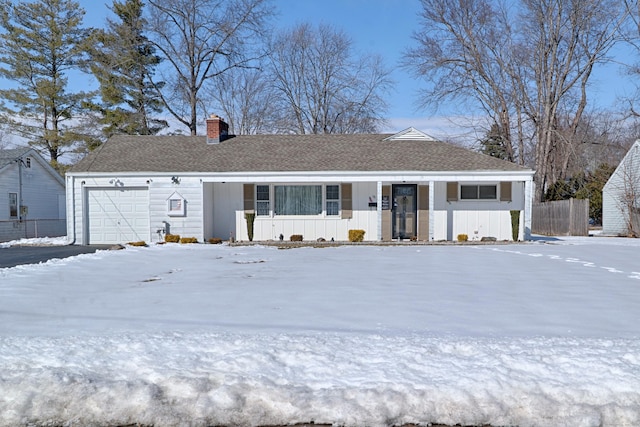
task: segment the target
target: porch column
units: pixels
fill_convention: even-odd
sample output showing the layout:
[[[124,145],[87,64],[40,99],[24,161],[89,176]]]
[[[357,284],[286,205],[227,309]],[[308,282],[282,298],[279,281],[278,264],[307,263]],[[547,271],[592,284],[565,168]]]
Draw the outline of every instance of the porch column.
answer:
[[[430,179],[429,184],[429,241],[433,241],[435,233],[435,210],[434,212],[435,206],[435,188],[434,181]]]
[[[525,241],[531,239],[532,208],[535,185],[532,178],[530,178],[525,181],[524,204],[524,235],[523,237]]]
[[[376,240],[381,241],[382,239],[382,182],[378,180],[377,185],[376,201],[377,221],[377,233]]]

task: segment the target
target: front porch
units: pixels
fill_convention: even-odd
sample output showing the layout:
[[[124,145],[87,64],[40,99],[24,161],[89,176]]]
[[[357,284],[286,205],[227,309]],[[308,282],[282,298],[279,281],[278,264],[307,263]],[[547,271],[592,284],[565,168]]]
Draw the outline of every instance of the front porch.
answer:
[[[349,230],[355,229],[364,230],[366,242],[381,241],[385,242],[406,240],[423,242],[456,241],[459,234],[467,234],[469,241],[479,241],[483,238],[494,238],[499,241],[513,240],[512,211],[519,212],[517,240],[529,240],[531,216],[532,180],[504,181],[485,176],[483,180],[463,179],[399,180],[337,182],[333,180],[308,182],[294,181],[276,181],[253,183],[212,183],[210,191],[214,206],[235,206],[233,217],[234,228],[231,232],[217,231],[214,217],[212,231],[216,237],[232,237],[237,241],[249,241],[246,214],[254,215],[253,240],[261,242],[287,240],[293,235],[301,235],[305,241],[348,241]],[[235,203],[228,199],[235,193]],[[236,191],[228,190],[232,184]]]

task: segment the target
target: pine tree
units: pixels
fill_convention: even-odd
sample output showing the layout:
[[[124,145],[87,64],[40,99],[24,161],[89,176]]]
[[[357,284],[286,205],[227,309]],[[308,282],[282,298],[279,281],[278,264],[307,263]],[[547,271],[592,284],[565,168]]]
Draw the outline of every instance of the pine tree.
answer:
[[[84,12],[77,2],[70,0],[39,0],[30,2],[24,1],[0,0],[0,27],[4,30],[0,40],[0,76],[13,82],[12,88],[0,90],[0,97],[5,101],[0,107],[5,122],[10,124],[11,129],[28,139],[30,145],[48,152],[51,163],[55,168],[60,168],[58,160],[62,154],[71,150],[77,142],[89,142],[89,137],[78,132],[78,119],[83,102],[92,95],[84,92],[68,92],[68,73],[81,70],[85,49],[85,42],[90,31],[82,27]]]
[[[101,113],[101,123],[105,126],[104,131],[107,136],[115,134],[128,134],[151,135],[157,133],[168,125],[166,121],[152,118],[150,114],[162,112],[162,103],[155,89],[163,85],[156,82],[154,87],[150,79],[161,59],[155,54],[155,49],[144,34],[146,21],[143,17],[144,4],[142,0],[126,0],[122,2],[114,0],[111,10],[117,16],[117,20],[107,19],[107,29],[94,32],[94,46],[91,51],[91,69],[100,84],[101,105],[94,104],[93,108]]]
[[[490,156],[505,160],[510,160],[507,151],[505,139],[499,125],[494,123],[486,135],[484,139],[480,141],[482,147],[481,152]]]

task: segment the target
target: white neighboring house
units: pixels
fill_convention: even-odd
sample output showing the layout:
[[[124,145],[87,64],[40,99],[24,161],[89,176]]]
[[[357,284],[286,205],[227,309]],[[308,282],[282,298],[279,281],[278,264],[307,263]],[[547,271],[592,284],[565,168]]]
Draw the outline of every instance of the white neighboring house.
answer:
[[[533,188],[533,170],[436,140],[412,127],[396,134],[306,135],[228,135],[228,124],[215,115],[207,120],[207,136],[115,136],[72,167],[66,176],[69,239],[76,244],[117,243],[137,241],[152,242],[162,240],[165,233],[197,238],[201,242],[211,238],[248,240],[246,214],[255,215],[254,241],[289,240],[291,235],[298,234],[309,241],[320,239],[346,241],[350,229],[364,229],[366,241],[387,241],[405,239],[428,241],[455,240],[459,234],[467,234],[470,240],[493,237],[499,240],[512,240],[511,210],[519,214],[518,239],[529,239]]]
[[[65,183],[63,178],[41,155],[31,148],[0,149],[0,241],[7,241],[20,238],[65,236],[66,232],[66,218]]]
[[[640,140],[637,140],[632,146],[611,176],[603,188],[603,226],[602,233],[608,235],[631,235],[640,236]]]

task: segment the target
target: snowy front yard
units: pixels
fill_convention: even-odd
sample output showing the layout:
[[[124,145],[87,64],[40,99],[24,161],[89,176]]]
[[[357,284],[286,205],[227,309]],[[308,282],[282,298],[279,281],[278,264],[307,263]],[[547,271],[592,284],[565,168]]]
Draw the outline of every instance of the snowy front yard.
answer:
[[[0,426],[36,424],[78,425],[117,425],[138,423],[157,426],[266,425],[311,422],[353,426],[386,426],[410,423],[479,424],[533,426],[640,426],[640,241],[610,238],[565,238],[544,243],[486,246],[372,246],[279,250],[275,248],[202,245],[166,245],[101,252],[37,265],[0,269]]]

